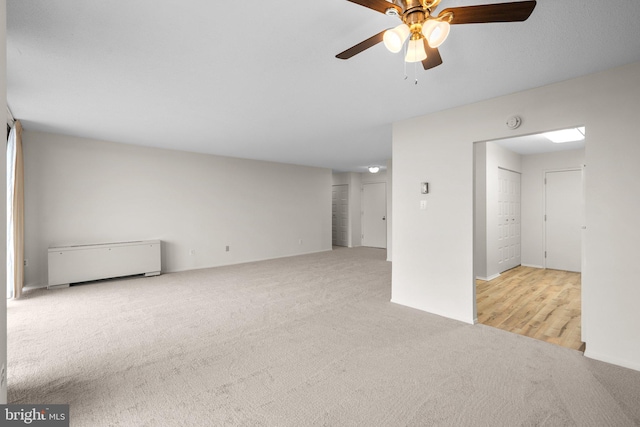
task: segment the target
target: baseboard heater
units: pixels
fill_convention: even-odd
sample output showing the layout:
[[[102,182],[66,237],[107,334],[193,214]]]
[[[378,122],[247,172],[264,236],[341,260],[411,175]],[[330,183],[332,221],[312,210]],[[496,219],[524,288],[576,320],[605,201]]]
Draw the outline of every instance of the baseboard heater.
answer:
[[[65,287],[73,283],[77,283],[142,274],[149,276],[159,275],[161,270],[161,242],[157,240],[126,242],[84,245],[53,247],[48,248],[48,288]]]

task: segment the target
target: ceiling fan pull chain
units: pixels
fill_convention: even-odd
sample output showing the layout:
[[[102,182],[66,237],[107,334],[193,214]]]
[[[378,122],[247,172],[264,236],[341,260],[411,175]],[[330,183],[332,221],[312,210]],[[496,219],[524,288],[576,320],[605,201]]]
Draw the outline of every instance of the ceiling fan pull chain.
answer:
[[[414,84],[417,85],[418,83],[418,71],[417,66],[418,62],[414,62],[414,70],[415,80]]]
[[[404,47],[404,51],[402,56],[402,60],[404,67],[404,80],[407,80],[408,78],[407,67],[407,63],[404,58],[406,57],[407,53],[407,45],[406,43],[402,46]]]

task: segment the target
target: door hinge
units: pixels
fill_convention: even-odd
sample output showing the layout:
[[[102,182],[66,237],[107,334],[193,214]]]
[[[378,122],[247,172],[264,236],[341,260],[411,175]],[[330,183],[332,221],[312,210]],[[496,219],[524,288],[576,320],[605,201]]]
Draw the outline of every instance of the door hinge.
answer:
[[[547,258],[547,251],[545,251],[544,254],[544,258]]]
[[[547,184],[547,180],[545,177],[544,182],[545,186]]]
[[[364,239],[364,234],[362,234],[361,237],[361,239]]]
[[[544,221],[547,221],[547,216],[545,213],[544,217]]]

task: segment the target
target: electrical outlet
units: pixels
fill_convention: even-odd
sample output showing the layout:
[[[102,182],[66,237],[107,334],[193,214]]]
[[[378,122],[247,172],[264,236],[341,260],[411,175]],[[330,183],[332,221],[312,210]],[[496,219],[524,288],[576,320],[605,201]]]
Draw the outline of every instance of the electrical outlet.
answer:
[[[28,260],[26,259],[24,259],[24,267],[27,267],[28,265]]]
[[[230,251],[230,246],[227,245],[225,251],[228,252]]]
[[[193,254],[194,256],[196,252],[195,249],[191,249],[189,252],[189,254],[193,256]]]
[[[303,241],[302,239],[299,239],[299,245],[302,245]]]

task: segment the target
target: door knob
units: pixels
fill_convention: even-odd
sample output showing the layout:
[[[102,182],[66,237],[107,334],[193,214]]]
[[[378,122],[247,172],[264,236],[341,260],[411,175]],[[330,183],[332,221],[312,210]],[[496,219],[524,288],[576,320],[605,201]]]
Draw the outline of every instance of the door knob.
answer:
[[[382,220],[386,220],[386,216],[383,216]]]

